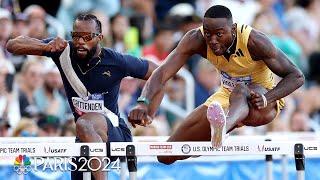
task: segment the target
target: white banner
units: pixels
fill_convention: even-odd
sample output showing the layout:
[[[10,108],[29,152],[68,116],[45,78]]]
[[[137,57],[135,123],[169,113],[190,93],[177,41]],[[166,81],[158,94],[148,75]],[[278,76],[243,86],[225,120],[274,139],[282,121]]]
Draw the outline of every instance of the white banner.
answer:
[[[115,142],[111,143],[111,156],[126,156],[126,147],[129,145],[133,145],[135,148],[135,152],[136,156],[157,156],[161,155],[166,156],[181,156],[185,155],[190,156],[207,155],[205,156],[220,155],[265,155],[269,154],[272,155],[282,155],[286,154],[293,155],[294,153],[294,147],[299,141],[292,142],[288,141],[258,142],[229,142],[224,143],[221,149],[214,149],[210,142],[137,142],[131,143]],[[304,148],[304,155],[320,155],[320,141],[302,141]]]
[[[283,155],[285,154],[290,155],[294,155],[294,145],[300,143],[304,145],[304,155],[320,155],[320,139],[306,140],[280,140],[268,141],[258,140],[251,136],[244,138],[240,138],[236,137],[227,139],[224,143],[223,147],[219,149],[213,149],[210,142],[127,142],[111,142],[110,152],[111,156],[126,156],[127,152],[128,145],[133,145],[135,151],[135,155],[140,156],[156,156],[160,155],[167,156],[179,156],[184,155],[191,156],[206,155],[210,156],[215,155]],[[53,142],[53,139],[47,138],[13,138],[1,139],[0,137],[0,157],[15,157],[19,155],[53,157],[76,156],[80,156],[80,147],[84,145],[89,145],[89,156],[106,156],[107,154],[106,143],[74,143],[72,138],[59,139],[64,143]]]

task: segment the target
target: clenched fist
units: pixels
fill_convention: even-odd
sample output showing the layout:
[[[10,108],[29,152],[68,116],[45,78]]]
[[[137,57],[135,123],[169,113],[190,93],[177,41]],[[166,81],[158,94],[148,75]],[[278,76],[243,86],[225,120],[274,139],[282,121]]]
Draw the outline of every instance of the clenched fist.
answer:
[[[47,44],[45,49],[47,53],[48,52],[53,52],[51,53],[58,52],[62,52],[66,47],[68,43],[67,41],[59,37],[56,37]]]
[[[148,114],[148,108],[145,104],[139,103],[130,111],[128,118],[128,122],[129,121],[135,129],[137,123],[137,125],[145,126],[148,125],[152,123],[152,119]]]

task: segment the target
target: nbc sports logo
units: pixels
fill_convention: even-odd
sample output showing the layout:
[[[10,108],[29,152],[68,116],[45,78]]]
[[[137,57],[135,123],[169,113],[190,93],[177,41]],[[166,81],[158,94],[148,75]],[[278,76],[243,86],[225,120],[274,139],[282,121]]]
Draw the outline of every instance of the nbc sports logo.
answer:
[[[30,158],[28,156],[24,155],[20,155],[16,157],[14,163],[14,171],[16,171],[16,173],[20,175],[21,174],[27,174],[30,170],[31,172],[31,165]]]

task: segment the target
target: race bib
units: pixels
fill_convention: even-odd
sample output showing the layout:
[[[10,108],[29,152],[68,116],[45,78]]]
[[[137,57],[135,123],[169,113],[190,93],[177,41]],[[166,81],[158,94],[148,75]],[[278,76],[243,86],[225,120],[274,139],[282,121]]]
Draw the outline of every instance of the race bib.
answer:
[[[95,112],[103,114],[104,112],[104,96],[101,94],[93,94],[91,95],[90,95],[85,98],[76,97],[72,97],[73,106],[75,107],[75,110],[77,114],[81,116],[82,115],[89,112]]]
[[[252,81],[252,80],[251,76],[234,77],[232,77],[226,73],[225,72],[221,72],[221,79],[223,87],[224,87],[231,91],[236,87],[236,85],[240,84],[244,84],[247,85],[251,83]]]

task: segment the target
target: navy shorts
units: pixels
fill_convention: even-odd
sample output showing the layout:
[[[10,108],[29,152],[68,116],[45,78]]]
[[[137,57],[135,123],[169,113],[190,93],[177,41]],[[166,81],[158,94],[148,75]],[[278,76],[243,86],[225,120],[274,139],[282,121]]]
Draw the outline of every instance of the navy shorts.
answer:
[[[132,135],[130,130],[125,122],[121,117],[119,120],[119,127],[114,127],[109,119],[108,121],[107,119],[108,127],[108,141],[111,142],[131,142],[132,140]]]
[[[132,141],[132,137],[131,132],[124,120],[121,117],[119,120],[119,125],[118,127],[114,127],[111,122],[107,117],[106,119],[108,126],[108,142],[130,142]],[[83,178],[82,172],[75,171],[71,171],[71,179],[74,180],[82,180]],[[81,165],[81,163],[80,162],[79,164],[77,159],[74,161],[73,161],[79,168]],[[77,142],[81,142],[79,138],[77,136],[76,141]],[[95,179],[94,178],[91,173],[91,179]],[[112,158],[113,160],[117,158]]]

